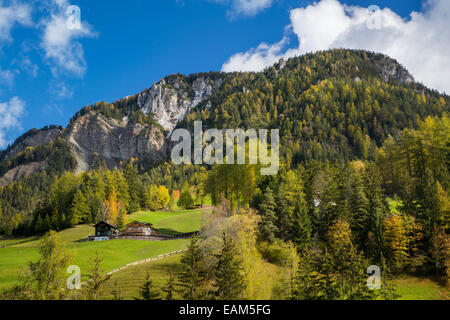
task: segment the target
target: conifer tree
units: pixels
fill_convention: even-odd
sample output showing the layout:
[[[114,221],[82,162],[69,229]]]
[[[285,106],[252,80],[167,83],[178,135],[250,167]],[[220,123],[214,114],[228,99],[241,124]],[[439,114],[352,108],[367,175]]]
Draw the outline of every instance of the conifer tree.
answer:
[[[301,251],[308,247],[311,243],[312,233],[313,232],[311,220],[308,213],[305,203],[299,200],[293,214],[292,239],[297,248]]]
[[[242,294],[245,288],[245,286],[242,262],[239,257],[235,246],[231,237],[230,238],[225,232],[222,239],[223,243],[220,254],[216,255],[218,260],[215,275],[215,289],[214,296],[220,300],[236,300],[242,298]]]
[[[88,279],[84,288],[84,292],[87,300],[95,300],[99,299],[103,291],[103,286],[112,276],[108,275],[101,269],[101,265],[104,259],[100,255],[97,251],[95,257],[89,259],[90,267],[88,271]]]
[[[169,278],[166,284],[165,288],[162,289],[165,294],[165,300],[174,300],[175,288],[176,283],[176,279],[175,274],[173,270],[172,271],[171,269]]]
[[[40,240],[39,250],[41,257],[36,263],[32,262],[28,265],[31,272],[29,282],[32,283],[33,299],[40,300],[57,300],[63,298],[66,278],[66,270],[70,263],[72,257],[67,251],[64,245],[61,241],[58,235],[55,232],[51,231]]]
[[[180,287],[180,293],[183,298],[187,300],[198,300],[205,297],[205,284],[207,279],[206,274],[206,270],[204,260],[204,256],[199,245],[199,238],[192,238],[187,251],[183,256],[181,260],[181,266],[178,278],[178,287]]]
[[[76,225],[82,222],[87,223],[89,220],[89,216],[90,210],[86,199],[82,191],[78,190],[74,197],[72,207],[72,222],[71,220],[72,225]]]
[[[130,198],[129,211],[134,212],[138,210],[141,206],[140,199],[141,201],[141,195],[143,194],[142,189],[142,184],[138,176],[138,172],[131,160],[130,163],[125,166],[124,171],[124,176],[126,180],[128,187],[128,193]]]
[[[118,285],[118,281],[116,279],[114,282],[114,286],[112,290],[113,300],[115,301],[119,301],[124,300],[124,298],[122,294]]]
[[[140,298],[136,298],[136,300],[159,300],[161,299],[159,290],[155,289],[154,285],[149,272],[147,272],[144,284],[141,286],[140,291]]]
[[[268,186],[263,196],[263,201],[261,205],[261,219],[259,225],[259,230],[261,239],[265,241],[272,242],[274,241],[277,234],[278,234],[278,230],[276,224],[277,217],[275,211],[277,207],[275,199],[272,190]]]

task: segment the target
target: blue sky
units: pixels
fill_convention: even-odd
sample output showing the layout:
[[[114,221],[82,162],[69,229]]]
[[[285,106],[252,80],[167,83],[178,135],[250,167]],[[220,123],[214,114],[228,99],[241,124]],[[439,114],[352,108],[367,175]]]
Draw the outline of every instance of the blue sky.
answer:
[[[305,16],[317,14],[324,19],[323,25],[328,23],[327,8],[331,7],[335,12],[344,2],[349,8],[367,7],[376,3],[382,10],[387,22],[391,18],[398,22],[394,25],[385,27],[397,30],[403,39],[412,25],[408,23],[412,11],[421,12],[417,24],[426,18],[426,10],[422,10],[422,0],[399,0],[393,1],[367,0],[324,0],[309,7],[314,1],[272,0],[175,0],[153,1],[133,0],[125,1],[87,0],[71,1],[66,0],[12,1],[0,0],[0,149],[31,128],[40,128],[48,124],[66,125],[73,114],[83,106],[100,101],[111,101],[137,93],[151,86],[154,82],[171,73],[190,73],[217,70],[258,70],[279,58],[300,54],[307,49],[314,50],[336,46],[380,48],[380,51],[397,52],[395,48],[381,46],[380,42],[367,44],[356,36],[349,38],[335,37],[327,43],[319,43],[309,48],[300,44],[307,36],[319,38],[326,36],[312,32],[317,27],[304,24]],[[79,6],[81,10],[82,29],[72,33],[65,32],[59,18],[66,19],[65,9],[70,4]],[[350,19],[338,15],[334,21],[348,34],[352,32],[358,13],[345,13],[354,16]],[[404,54],[400,52],[398,57],[402,63],[419,65]],[[449,57],[444,55],[438,63],[442,64]],[[426,76],[420,78],[428,85]],[[441,0],[431,0],[440,3],[449,1]],[[331,24],[330,29],[337,29]]]

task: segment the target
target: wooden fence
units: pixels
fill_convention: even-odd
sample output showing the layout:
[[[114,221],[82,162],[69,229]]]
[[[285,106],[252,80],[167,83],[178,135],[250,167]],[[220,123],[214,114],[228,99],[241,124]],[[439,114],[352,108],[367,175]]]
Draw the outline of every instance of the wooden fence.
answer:
[[[107,275],[111,275],[115,273],[133,266],[135,266],[146,263],[159,260],[166,258],[170,256],[176,255],[187,251],[189,249],[182,249],[184,250],[180,250],[169,253],[163,254],[158,256],[154,258],[150,258],[130,263],[124,266],[114,270],[108,273]]]

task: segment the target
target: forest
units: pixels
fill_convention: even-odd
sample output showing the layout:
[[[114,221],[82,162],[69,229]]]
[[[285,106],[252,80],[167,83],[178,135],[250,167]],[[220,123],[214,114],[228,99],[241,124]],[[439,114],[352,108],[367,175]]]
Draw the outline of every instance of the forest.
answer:
[[[387,57],[364,51],[333,50],[282,61],[260,73],[226,73],[221,88],[202,105],[196,107],[178,126],[192,129],[194,121],[202,120],[208,128],[280,128],[281,154],[280,172],[274,176],[260,176],[257,165],[192,165],[176,166],[169,161],[151,165],[134,158],[120,168],[108,168],[101,163],[90,171],[75,175],[65,141],[29,149],[0,165],[0,172],[34,159],[50,158],[48,169],[0,188],[0,234],[7,236],[25,236],[61,230],[81,224],[92,224],[106,219],[120,227],[126,225],[128,214],[141,210],[154,211],[178,206],[187,209],[204,206],[209,200],[214,207],[212,220],[202,230],[200,239],[193,239],[181,262],[185,271],[174,275],[162,292],[152,290],[151,274],[143,286],[141,299],[171,299],[176,292],[183,299],[251,299],[257,297],[262,280],[258,278],[258,261],[267,261],[289,267],[290,274],[277,290],[279,299],[396,299],[391,278],[398,274],[434,275],[448,285],[450,277],[450,121],[449,114],[450,98],[417,83],[387,78],[377,66],[386,62]],[[80,112],[94,111],[118,119],[133,110],[133,121],[153,123],[154,119],[133,108],[131,99],[109,105],[99,104]],[[376,292],[366,289],[367,269],[372,264],[382,269],[383,290]],[[48,298],[57,291],[44,292],[42,284],[30,278],[31,287],[16,287],[13,292],[40,298]],[[93,260],[94,272],[92,283],[103,280],[98,271],[101,259]],[[42,245],[58,247],[50,233]],[[90,287],[87,297],[96,298],[95,290]]]

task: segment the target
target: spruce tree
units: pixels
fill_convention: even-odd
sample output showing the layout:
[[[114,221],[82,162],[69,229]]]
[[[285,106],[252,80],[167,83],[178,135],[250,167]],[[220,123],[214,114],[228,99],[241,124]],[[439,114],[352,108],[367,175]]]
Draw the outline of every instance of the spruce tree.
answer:
[[[86,223],[89,221],[89,217],[90,209],[88,205],[87,201],[82,191],[78,190],[75,195],[73,200],[72,209],[71,225],[76,225],[82,222]]]
[[[198,300],[204,298],[205,294],[204,287],[207,279],[206,274],[206,270],[204,260],[204,256],[199,245],[199,238],[192,238],[187,251],[184,254],[181,260],[181,270],[178,276],[178,285],[180,288],[180,293],[183,298],[187,300]]]
[[[114,282],[114,286],[112,290],[113,300],[115,301],[119,301],[124,300],[123,296],[118,285],[118,281],[116,279]]]
[[[262,240],[272,242],[275,240],[275,236],[279,233],[276,224],[276,219],[277,219],[275,210],[277,206],[273,193],[270,187],[267,187],[263,197],[263,201],[261,205],[261,220],[259,224],[259,228],[260,236]]]
[[[145,281],[141,287],[140,290],[140,297],[135,299],[138,300],[159,300],[161,299],[159,290],[155,289],[154,285],[149,272],[147,272],[146,276]]]
[[[165,288],[162,289],[165,294],[165,300],[174,300],[175,286],[176,279],[175,274],[173,270],[170,271],[170,276],[166,284]]]
[[[236,300],[242,298],[242,294],[245,288],[244,273],[241,259],[238,256],[236,246],[235,246],[231,237],[230,238],[225,232],[223,235],[223,245],[220,254],[216,255],[218,260],[215,275],[215,289],[214,296],[220,300]]]
[[[311,220],[308,213],[307,208],[305,203],[299,200],[294,211],[292,234],[293,241],[297,248],[301,251],[306,248],[310,246],[313,231],[312,226]]]
[[[102,265],[103,259],[97,251],[94,258],[89,259],[90,267],[88,271],[88,279],[84,288],[86,299],[91,300],[97,300],[101,295],[103,291],[103,285],[112,277],[106,274],[101,268],[101,263]]]

